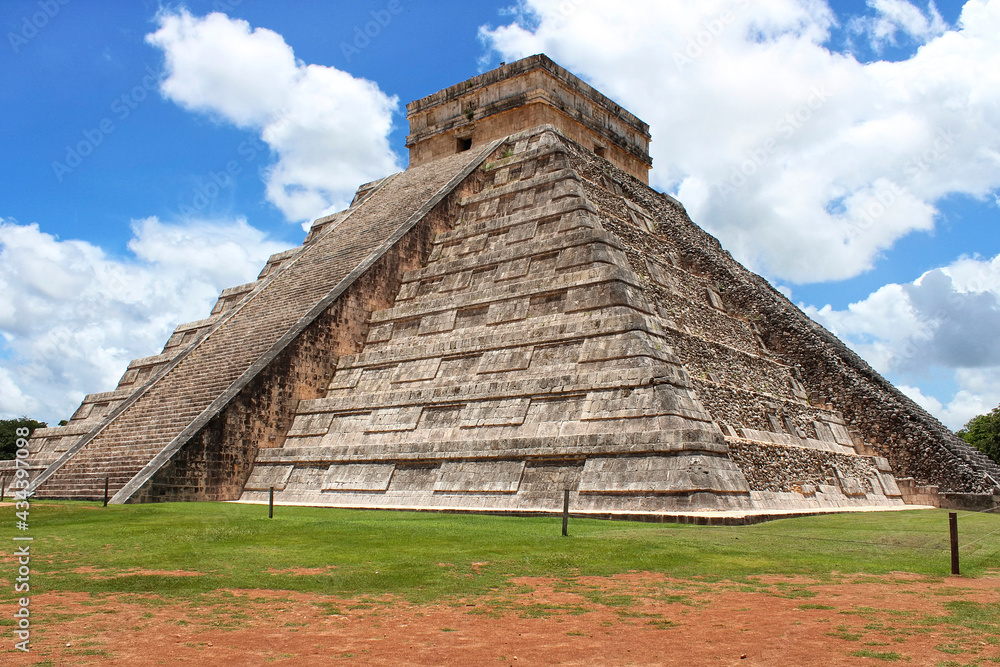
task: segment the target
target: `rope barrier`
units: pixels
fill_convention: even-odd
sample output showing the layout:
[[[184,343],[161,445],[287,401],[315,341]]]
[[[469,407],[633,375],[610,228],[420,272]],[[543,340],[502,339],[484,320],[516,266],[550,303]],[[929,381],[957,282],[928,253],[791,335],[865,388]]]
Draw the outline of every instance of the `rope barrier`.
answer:
[[[996,512],[1000,512],[1000,507],[995,507],[982,510],[973,511],[969,510],[960,511],[959,518],[981,514],[984,514]]]
[[[998,528],[975,540],[969,542],[959,547],[961,549],[970,546],[979,542],[997,533],[1000,533],[1000,528]]]

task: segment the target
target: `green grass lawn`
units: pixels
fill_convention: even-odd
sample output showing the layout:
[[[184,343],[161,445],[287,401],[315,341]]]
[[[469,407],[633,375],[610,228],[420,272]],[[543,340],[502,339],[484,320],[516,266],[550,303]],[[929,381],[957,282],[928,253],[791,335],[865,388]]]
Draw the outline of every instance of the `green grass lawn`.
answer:
[[[171,597],[186,597],[225,588],[293,590],[354,596],[390,593],[418,602],[444,597],[481,595],[505,586],[512,576],[551,576],[559,578],[650,571],[686,579],[741,581],[752,575],[776,573],[824,578],[836,573],[883,574],[900,570],[937,577],[949,574],[948,512],[931,510],[794,518],[745,527],[708,527],[571,519],[569,537],[560,536],[560,518],[510,517],[287,507],[275,507],[275,519],[267,519],[267,507],[219,503],[176,503],[101,507],[99,503],[36,501],[31,506],[32,595],[51,590],[99,592],[148,592]],[[1000,568],[1000,515],[962,513],[959,524],[963,576],[980,576]],[[132,570],[185,570],[199,573],[197,577],[128,573]],[[273,571],[334,566],[321,574],[291,575]],[[8,543],[13,530],[15,508],[7,507],[6,531]],[[8,559],[0,578],[11,581],[15,567]]]

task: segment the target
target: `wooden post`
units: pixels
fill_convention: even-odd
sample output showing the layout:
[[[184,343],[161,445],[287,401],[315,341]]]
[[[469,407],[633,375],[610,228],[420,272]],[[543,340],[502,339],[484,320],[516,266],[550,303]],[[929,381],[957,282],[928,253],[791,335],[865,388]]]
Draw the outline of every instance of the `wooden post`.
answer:
[[[273,486],[269,488],[269,519],[273,517],[273,512],[274,490]]]
[[[957,513],[951,512],[949,515],[950,539],[951,559],[951,575],[960,575],[959,558],[958,533],[958,520]]]
[[[0,482],[0,502],[4,501],[5,495],[5,480],[4,482]]]
[[[570,490],[564,490],[564,498],[562,520],[562,536],[568,536],[569,505]]]
[[[103,506],[107,507],[109,500],[109,478],[107,475],[105,479]]]

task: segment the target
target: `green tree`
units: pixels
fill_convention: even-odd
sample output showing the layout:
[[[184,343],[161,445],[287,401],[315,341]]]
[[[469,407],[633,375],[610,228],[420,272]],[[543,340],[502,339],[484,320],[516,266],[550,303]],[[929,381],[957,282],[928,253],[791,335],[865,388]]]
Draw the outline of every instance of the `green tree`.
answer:
[[[0,420],[0,460],[7,460],[15,458],[17,447],[16,442],[18,438],[17,433],[17,428],[27,427],[31,433],[37,428],[45,428],[47,424],[23,416],[17,419]]]
[[[1000,405],[989,413],[972,418],[957,434],[969,444],[983,452],[996,462],[1000,464]]]

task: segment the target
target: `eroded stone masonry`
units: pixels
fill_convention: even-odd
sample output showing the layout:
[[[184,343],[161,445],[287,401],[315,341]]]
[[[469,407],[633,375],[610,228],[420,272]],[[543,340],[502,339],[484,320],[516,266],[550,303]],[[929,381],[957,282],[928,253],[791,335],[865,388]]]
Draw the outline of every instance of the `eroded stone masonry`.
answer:
[[[763,280],[742,267],[671,198],[647,187],[649,126],[543,56],[532,56],[409,104],[411,165],[406,171],[360,187],[350,209],[316,221],[302,246],[271,257],[255,283],[224,290],[208,319],[179,326],[159,355],[133,361],[114,391],[89,395],[67,426],[36,431],[31,441],[36,491],[41,497],[100,498],[107,478],[115,502],[198,499],[262,501],[273,488],[276,501],[350,507],[430,508],[481,511],[558,511],[568,488],[574,511],[616,515],[651,515],[698,510],[756,510],[901,505],[908,501],[974,505],[994,502],[1000,470],[922,410]]]

